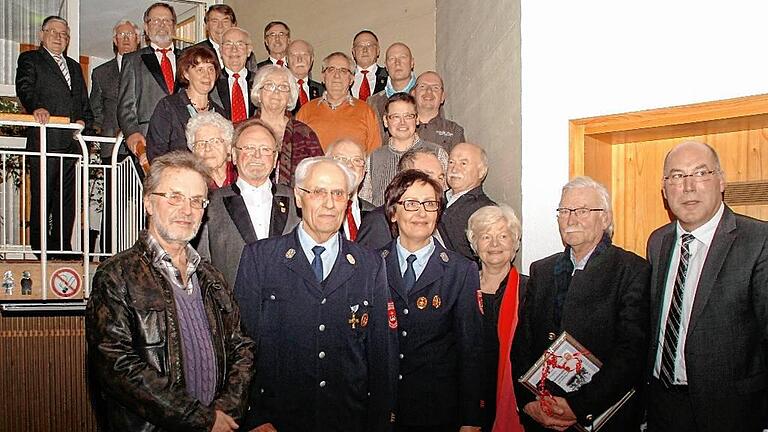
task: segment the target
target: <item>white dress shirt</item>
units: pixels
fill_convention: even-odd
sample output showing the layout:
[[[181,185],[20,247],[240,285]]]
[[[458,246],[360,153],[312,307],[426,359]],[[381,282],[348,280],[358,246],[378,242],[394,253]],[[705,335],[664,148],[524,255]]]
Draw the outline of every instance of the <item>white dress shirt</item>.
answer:
[[[375,91],[376,81],[376,73],[378,69],[379,65],[375,63],[367,68],[361,68],[357,66],[355,71],[355,75],[352,87],[352,94],[355,98],[359,98],[359,93],[363,78],[364,74],[363,75],[362,70],[368,70],[369,72],[364,76],[368,79],[370,90],[370,94],[373,95]]]
[[[232,104],[231,95],[235,80],[233,75],[236,73],[239,74],[238,82],[242,91],[245,104],[246,117],[250,117],[251,113],[249,110],[249,101],[248,84],[246,79],[248,71],[245,67],[239,71],[233,71],[226,67],[225,70],[228,75],[228,86],[230,98],[230,110]]]
[[[269,233],[273,196],[271,191],[272,187],[271,181],[267,180],[258,187],[253,186],[241,178],[237,179],[236,183],[240,190],[248,211],[255,234],[258,239],[263,239],[269,237]]]
[[[684,350],[691,313],[700,277],[716,230],[724,211],[724,205],[722,204],[711,220],[689,233],[695,237],[689,244],[690,257],[684,285],[681,316],[681,328],[679,334],[678,348],[675,359],[675,367],[673,384],[680,385],[687,384],[687,376]],[[681,236],[687,232],[680,225],[678,220],[676,230],[676,240],[674,245],[666,280],[661,315],[658,346],[653,372],[654,377],[659,378],[666,325],[669,310],[680,258],[680,251],[682,243]]]

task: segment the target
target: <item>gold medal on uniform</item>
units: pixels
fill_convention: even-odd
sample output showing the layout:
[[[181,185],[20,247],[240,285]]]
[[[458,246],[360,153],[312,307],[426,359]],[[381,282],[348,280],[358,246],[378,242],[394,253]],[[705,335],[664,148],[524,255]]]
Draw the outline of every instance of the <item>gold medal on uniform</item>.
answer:
[[[424,309],[427,307],[428,301],[426,297],[423,296],[418,298],[416,304],[418,308],[423,310]]]
[[[435,309],[439,308],[441,305],[441,298],[438,296],[440,295],[435,295],[432,300],[432,304]]]
[[[369,318],[368,313],[365,313],[361,316],[360,321],[360,326],[362,327],[366,327],[368,323]]]
[[[357,324],[360,323],[360,318],[359,320],[356,316],[356,312],[357,312],[359,308],[359,304],[357,304],[353,306],[350,306],[351,312],[351,316],[348,322],[351,326],[352,329],[355,329]]]
[[[293,258],[296,252],[295,249],[291,248],[287,250],[285,254],[285,257],[289,259]]]
[[[346,257],[347,261],[352,265],[354,265],[356,262],[354,256],[351,254],[347,254]]]

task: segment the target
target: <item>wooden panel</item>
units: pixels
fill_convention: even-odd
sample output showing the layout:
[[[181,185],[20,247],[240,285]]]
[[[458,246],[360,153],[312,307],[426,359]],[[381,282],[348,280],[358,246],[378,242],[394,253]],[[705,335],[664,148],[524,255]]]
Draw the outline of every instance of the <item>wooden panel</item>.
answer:
[[[16,317],[2,316],[0,320],[0,358],[3,362],[0,386],[3,390],[3,399],[0,405],[0,431],[95,431],[96,427],[87,396],[85,378],[85,353],[84,320],[83,316],[32,316]]]

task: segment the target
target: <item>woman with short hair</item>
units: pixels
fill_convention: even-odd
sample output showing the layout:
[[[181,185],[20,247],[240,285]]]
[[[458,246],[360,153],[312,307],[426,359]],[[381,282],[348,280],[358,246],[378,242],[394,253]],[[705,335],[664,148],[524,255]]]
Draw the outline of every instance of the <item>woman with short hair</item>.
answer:
[[[205,112],[191,118],[187,124],[186,135],[188,148],[203,161],[209,171],[212,181],[209,185],[209,191],[215,190],[233,183],[237,178],[237,171],[230,158],[234,129],[232,123],[221,115],[215,112]]]

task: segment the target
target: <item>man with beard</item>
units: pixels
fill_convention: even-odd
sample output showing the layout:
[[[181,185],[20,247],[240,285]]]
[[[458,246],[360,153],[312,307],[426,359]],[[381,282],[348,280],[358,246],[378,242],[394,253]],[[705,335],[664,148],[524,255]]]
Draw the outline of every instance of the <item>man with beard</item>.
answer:
[[[95,389],[92,395],[102,430],[136,431],[145,430],[234,431],[246,408],[245,401],[252,373],[253,342],[241,333],[239,309],[222,274],[209,263],[202,260],[189,241],[196,235],[206,206],[209,178],[202,162],[190,152],[172,152],[155,159],[144,183],[143,201],[149,218],[148,230],[142,232],[133,247],[112,257],[100,265],[94,277],[93,288],[86,310],[86,335],[88,344],[89,374]]]
[[[117,110],[117,118],[119,126],[124,135],[127,146],[138,158],[143,167],[148,165],[145,153],[147,132],[150,119],[159,100],[175,92],[176,59],[181,53],[173,47],[173,36],[175,31],[176,13],[172,6],[166,3],[159,2],[153,4],[145,11],[143,19],[145,32],[150,41],[150,45],[124,57],[120,77],[120,87]]]

